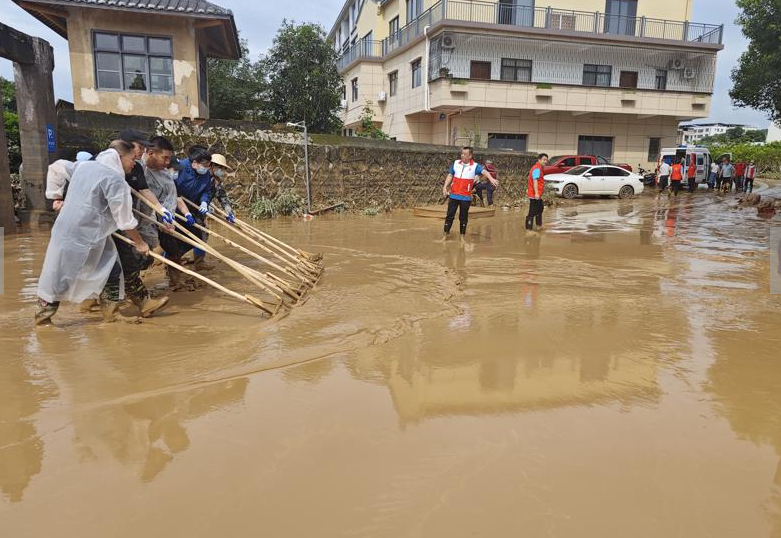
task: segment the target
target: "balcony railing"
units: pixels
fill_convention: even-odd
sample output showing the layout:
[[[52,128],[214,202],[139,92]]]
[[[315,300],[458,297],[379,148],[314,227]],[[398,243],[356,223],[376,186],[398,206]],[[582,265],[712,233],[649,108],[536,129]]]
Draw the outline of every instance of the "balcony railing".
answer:
[[[337,61],[337,67],[340,71],[353,62],[359,59],[379,59],[384,56],[381,41],[363,39],[356,42],[355,44],[344,50],[342,54]]]
[[[371,41],[367,48],[366,42],[358,42],[344,52],[339,62],[339,68],[342,69],[357,59],[366,57],[381,58],[406,45],[422,35],[425,27],[446,20],[545,29],[596,35],[614,35],[641,38],[651,38],[691,43],[722,44],[723,25],[717,25],[639,17],[629,17],[596,12],[565,10],[548,7],[535,7],[517,6],[490,2],[455,0],[440,0],[414,20],[380,42]]]

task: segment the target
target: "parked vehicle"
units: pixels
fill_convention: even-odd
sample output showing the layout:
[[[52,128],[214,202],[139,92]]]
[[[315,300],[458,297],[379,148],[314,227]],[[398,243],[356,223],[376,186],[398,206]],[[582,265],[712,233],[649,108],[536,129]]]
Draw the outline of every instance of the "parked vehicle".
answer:
[[[642,177],[643,184],[647,186],[654,186],[657,182],[656,178],[657,174],[655,173],[649,172],[644,169],[641,164],[638,164],[638,172]]]
[[[657,169],[663,160],[671,164],[677,159],[681,159],[684,166],[685,172],[693,155],[696,168],[696,183],[706,183],[710,172],[710,166],[713,161],[711,156],[707,147],[691,145],[682,145],[672,148],[662,148],[657,164]],[[716,162],[721,163],[724,157],[728,157],[732,159],[732,153],[726,153],[719,156]],[[685,173],[684,178],[689,176]]]
[[[614,165],[601,165],[597,166],[577,166],[564,173],[547,175],[545,177],[546,184],[550,184],[560,196],[570,199],[583,195],[614,195],[624,199],[643,192],[644,188],[642,176]]]
[[[600,156],[578,155],[566,155],[564,156],[555,156],[549,159],[549,163],[543,170],[546,176],[549,174],[563,173],[577,166],[608,165],[618,166],[632,173],[632,167],[627,164],[613,164],[608,162],[605,158]]]

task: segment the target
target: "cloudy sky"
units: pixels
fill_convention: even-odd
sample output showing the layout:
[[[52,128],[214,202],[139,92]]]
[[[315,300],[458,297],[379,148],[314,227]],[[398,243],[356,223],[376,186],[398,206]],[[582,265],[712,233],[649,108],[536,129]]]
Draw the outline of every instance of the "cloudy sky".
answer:
[[[273,37],[284,17],[299,22],[317,22],[329,30],[344,0],[296,0],[280,3],[270,0],[216,0],[216,3],[232,9],[241,34],[249,40],[253,58],[262,53],[271,45]],[[733,0],[696,0],[692,19],[697,22],[716,23],[725,23],[725,48],[718,56],[717,80],[715,85],[711,120],[715,121],[753,124],[764,128],[769,123],[764,114],[748,109],[734,109],[727,94],[731,86],[730,73],[740,54],[746,48],[746,42],[739,29],[734,23],[738,11]],[[54,84],[56,97],[72,100],[67,42],[61,38],[9,0],[0,0],[0,18],[2,22],[29,34],[36,35],[48,40],[54,46],[56,63]],[[8,60],[0,58],[0,75],[9,79],[12,75],[12,66]]]

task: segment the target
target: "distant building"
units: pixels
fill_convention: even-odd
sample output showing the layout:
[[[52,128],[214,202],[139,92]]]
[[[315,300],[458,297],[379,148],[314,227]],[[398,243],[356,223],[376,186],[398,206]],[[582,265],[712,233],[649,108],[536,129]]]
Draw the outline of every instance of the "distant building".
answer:
[[[772,123],[769,127],[766,139],[766,143],[776,142],[781,141],[781,126],[776,123]]]
[[[678,123],[709,116],[718,53],[722,48],[722,25],[689,21],[693,2],[672,0],[558,0],[552,3],[530,0],[345,0],[328,36],[340,56],[338,67],[344,81],[343,114],[346,135],[356,129],[367,100],[382,131],[401,141],[456,145],[468,144],[527,151],[543,150],[551,154],[586,153],[630,163],[654,162],[661,147],[675,145]]]
[[[68,41],[75,109],[176,119],[187,117],[208,118],[207,57],[238,59],[242,55],[232,11],[203,0],[157,0],[153,2],[128,0],[12,0]]]
[[[724,134],[730,129],[737,127],[741,127],[746,131],[755,131],[760,129],[758,127],[742,124],[720,123],[693,123],[689,124],[683,124],[679,125],[679,144],[697,144],[702,138]]]

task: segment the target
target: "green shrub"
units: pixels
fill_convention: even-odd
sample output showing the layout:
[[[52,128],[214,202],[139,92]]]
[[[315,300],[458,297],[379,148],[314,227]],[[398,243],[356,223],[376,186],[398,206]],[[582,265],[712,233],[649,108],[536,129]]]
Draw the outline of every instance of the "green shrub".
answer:
[[[263,219],[284,216],[299,215],[303,213],[305,204],[304,199],[292,190],[286,190],[278,193],[276,197],[272,199],[264,196],[257,200],[250,209],[251,216],[256,219]]]
[[[293,191],[289,190],[280,192],[274,200],[274,208],[277,215],[289,216],[302,214],[305,206],[305,202],[303,198]]]
[[[554,188],[550,184],[545,184],[542,197],[545,206],[553,206],[557,205],[558,201],[558,197]]]
[[[375,216],[379,214],[380,212],[380,208],[376,206],[370,206],[363,210],[364,215],[371,216]]]
[[[250,210],[252,217],[256,219],[263,219],[275,217],[274,210],[274,200],[264,197],[260,197],[253,205]]]
[[[734,161],[753,161],[757,166],[757,175],[766,178],[779,178],[781,175],[781,142],[774,142],[769,144],[755,145],[746,143],[733,145],[708,145],[711,156],[715,159],[725,153],[732,153]]]

